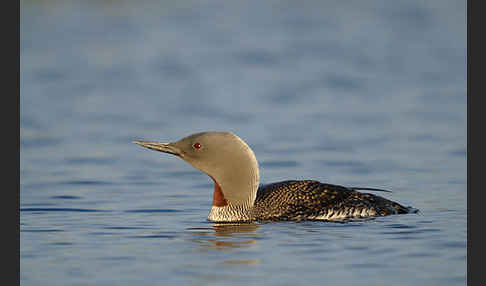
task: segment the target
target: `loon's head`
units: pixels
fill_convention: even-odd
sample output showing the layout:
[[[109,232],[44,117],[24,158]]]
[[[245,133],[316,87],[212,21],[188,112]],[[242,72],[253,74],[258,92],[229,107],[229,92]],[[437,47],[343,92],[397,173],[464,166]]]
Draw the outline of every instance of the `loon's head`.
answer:
[[[134,143],[150,149],[175,155],[181,158],[196,168],[207,174],[214,180],[215,186],[215,190],[213,200],[213,206],[221,207],[228,205],[243,207],[249,207],[253,205],[258,187],[259,181],[259,172],[258,163],[253,152],[247,144],[240,138],[231,132],[220,132],[211,131],[193,134],[183,138],[175,142],[160,142],[134,141]]]

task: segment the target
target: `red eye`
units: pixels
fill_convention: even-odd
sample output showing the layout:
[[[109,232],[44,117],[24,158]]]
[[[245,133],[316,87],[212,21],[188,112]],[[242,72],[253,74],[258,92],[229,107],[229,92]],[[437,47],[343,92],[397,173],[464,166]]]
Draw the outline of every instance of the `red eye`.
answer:
[[[193,146],[194,148],[199,149],[201,148],[201,144],[199,143],[195,143]]]

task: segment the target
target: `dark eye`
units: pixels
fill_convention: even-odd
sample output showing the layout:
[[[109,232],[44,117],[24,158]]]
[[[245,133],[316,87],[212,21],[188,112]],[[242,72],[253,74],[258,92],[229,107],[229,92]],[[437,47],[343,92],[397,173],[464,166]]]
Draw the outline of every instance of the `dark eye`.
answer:
[[[199,149],[203,146],[199,143],[194,143],[193,146],[195,149]]]

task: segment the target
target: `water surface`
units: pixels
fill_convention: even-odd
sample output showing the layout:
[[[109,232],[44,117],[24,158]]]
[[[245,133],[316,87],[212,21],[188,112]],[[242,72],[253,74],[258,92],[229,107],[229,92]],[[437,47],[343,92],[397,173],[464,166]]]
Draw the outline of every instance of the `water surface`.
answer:
[[[466,40],[465,1],[298,1],[136,1],[21,1],[20,163],[20,285],[402,285],[466,285],[466,184]],[[174,140],[202,130],[230,130],[242,137],[253,149],[259,161],[261,184],[292,179],[313,179],[335,184],[381,188],[394,191],[380,195],[420,209],[420,213],[341,223],[312,222],[233,225],[216,225],[206,221],[212,198],[212,180],[176,157],[140,148],[132,140]]]

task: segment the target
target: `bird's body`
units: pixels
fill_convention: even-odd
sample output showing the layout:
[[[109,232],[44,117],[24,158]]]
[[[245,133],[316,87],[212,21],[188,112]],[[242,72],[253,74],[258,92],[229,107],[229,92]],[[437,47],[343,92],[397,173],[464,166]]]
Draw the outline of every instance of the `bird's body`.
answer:
[[[250,148],[242,139],[230,132],[204,132],[191,135],[173,143],[167,143],[136,141],[134,143],[155,150],[176,155],[210,176],[214,182],[213,204],[208,217],[209,221],[222,222],[274,221],[324,220],[330,221],[408,213],[412,210],[397,203],[374,194],[358,192],[357,190],[366,188],[349,188],[337,185],[325,184],[314,180],[286,181],[260,186],[258,164],[253,152]]]
[[[373,194],[359,192],[352,189],[336,185],[325,184],[312,180],[305,180],[301,181],[286,181],[275,183],[260,187],[258,191],[253,213],[256,220],[340,220],[352,218],[359,218],[380,215],[386,215],[404,213],[408,213],[408,209],[394,202]]]
[[[379,196],[368,193],[362,193],[350,188],[337,185],[326,184],[313,180],[290,180],[260,186],[257,191],[256,198],[253,206],[250,210],[243,212],[229,205],[223,206],[213,206],[208,219],[215,221],[267,221],[300,221],[309,220],[342,221],[347,219],[408,213],[411,209]]]

